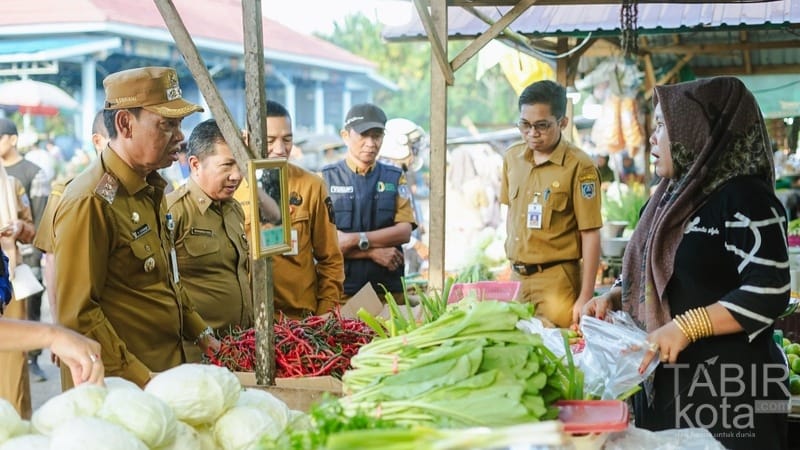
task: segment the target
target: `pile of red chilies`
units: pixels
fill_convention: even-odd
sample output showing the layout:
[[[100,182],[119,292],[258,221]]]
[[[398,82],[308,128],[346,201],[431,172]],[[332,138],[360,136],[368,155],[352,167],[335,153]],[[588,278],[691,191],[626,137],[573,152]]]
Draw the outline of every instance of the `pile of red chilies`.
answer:
[[[301,320],[290,319],[283,316],[274,324],[275,340],[276,377],[334,376],[339,379],[350,366],[350,360],[362,346],[370,342],[374,336],[374,332],[360,320],[343,318],[336,311],[327,317],[311,316]],[[233,371],[255,371],[255,329],[235,329],[229,334],[220,339],[220,351],[214,355],[207,355],[210,363],[228,368]]]

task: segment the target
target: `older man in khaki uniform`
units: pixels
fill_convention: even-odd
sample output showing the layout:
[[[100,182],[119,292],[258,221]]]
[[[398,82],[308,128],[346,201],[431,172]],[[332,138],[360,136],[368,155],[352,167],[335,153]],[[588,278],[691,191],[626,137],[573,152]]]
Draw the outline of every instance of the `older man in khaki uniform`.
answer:
[[[600,210],[600,183],[598,171],[590,157],[580,149],[563,139],[561,131],[567,125],[565,88],[551,81],[540,81],[528,86],[519,98],[520,118],[518,123],[524,142],[510,147],[504,157],[500,201],[508,205],[507,236],[505,248],[513,270],[512,278],[522,282],[520,300],[536,304],[536,314],[559,327],[566,327],[577,321],[581,308],[593,295],[600,254],[599,228],[603,225]]]
[[[110,141],[108,146],[93,163],[67,186],[54,216],[57,305],[58,322],[98,341],[102,347],[102,360],[107,375],[123,377],[143,387],[148,382],[152,372],[163,371],[186,361],[182,346],[183,339],[195,341],[203,348],[219,346],[211,330],[191,305],[180,283],[180,276],[173,257],[174,245],[170,237],[164,193],[166,183],[156,171],[175,162],[182,139],[181,122],[184,117],[203,108],[183,100],[175,69],[160,67],[147,67],[110,74],[103,82],[106,94],[104,118]]]
[[[289,214],[291,218],[291,251],[273,258],[274,290],[275,306],[277,310],[291,317],[301,317],[308,314],[323,315],[342,303],[342,288],[344,277],[343,258],[339,247],[336,228],[334,224],[332,206],[325,183],[321,177],[289,162],[288,168]],[[293,147],[293,134],[291,117],[283,105],[268,100],[266,124],[268,158],[289,158]],[[249,227],[250,196],[248,189],[239,189],[236,198],[244,205]]]
[[[174,220],[174,233],[178,264],[184,286],[198,312],[218,334],[228,334],[234,327],[247,328],[253,326],[253,311],[249,275],[249,248],[244,226],[244,210],[232,196],[243,179],[243,175],[215,120],[211,119],[196,125],[187,143],[190,178],[176,190],[167,195],[167,207]],[[185,341],[184,346],[189,362],[200,362],[202,356],[191,342]]]

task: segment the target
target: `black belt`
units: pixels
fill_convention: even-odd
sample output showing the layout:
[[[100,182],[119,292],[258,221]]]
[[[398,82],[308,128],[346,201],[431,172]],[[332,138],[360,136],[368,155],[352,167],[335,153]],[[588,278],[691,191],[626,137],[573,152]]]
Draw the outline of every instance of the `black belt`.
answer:
[[[575,262],[577,260],[563,260],[539,264],[535,264],[513,263],[511,268],[516,272],[521,275],[531,275],[535,273],[542,272],[548,268],[562,264],[567,263]]]

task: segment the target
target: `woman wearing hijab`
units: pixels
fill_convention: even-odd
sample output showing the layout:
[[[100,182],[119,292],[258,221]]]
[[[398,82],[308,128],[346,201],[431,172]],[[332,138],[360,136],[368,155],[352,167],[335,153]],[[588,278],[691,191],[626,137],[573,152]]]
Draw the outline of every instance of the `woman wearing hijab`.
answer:
[[[609,308],[626,310],[648,334],[649,351],[641,364],[640,373],[657,356],[662,362],[634,400],[635,426],[652,430],[701,427],[708,429],[726,448],[787,448],[786,407],[789,398],[786,362],[772,337],[774,320],[787,306],[790,290],[784,207],[774,193],[774,168],[768,135],[757,102],[740,80],[729,76],[655,87],[655,129],[650,139],[656,174],[662,178],[643,213],[624,255],[622,285],[588,301],[582,312],[602,319]]]

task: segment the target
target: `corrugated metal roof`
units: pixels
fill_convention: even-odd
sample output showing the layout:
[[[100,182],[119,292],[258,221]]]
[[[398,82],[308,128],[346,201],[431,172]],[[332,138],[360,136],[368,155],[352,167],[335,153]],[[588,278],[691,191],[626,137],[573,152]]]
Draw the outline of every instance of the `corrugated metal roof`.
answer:
[[[725,4],[721,3],[695,4],[669,3],[638,5],[638,25],[642,34],[672,32],[719,27],[761,27],[800,23],[800,0],[783,0],[774,2]],[[589,33],[605,35],[617,35],[620,30],[620,5],[577,5],[539,6],[533,5],[511,24],[510,29],[531,37],[560,36],[584,36]],[[448,26],[450,36],[471,37],[479,35],[488,28],[487,24],[461,7],[448,7]],[[389,40],[423,39],[426,34],[417,16],[407,24],[386,29],[383,36]],[[479,11],[496,21],[511,7],[476,7]]]
[[[693,54],[689,66],[697,75],[795,73],[800,73],[800,0],[782,0],[762,3],[732,4],[713,3],[701,4],[667,3],[638,5],[638,26],[641,52],[650,54],[656,71],[670,69],[678,59],[689,53]],[[617,43],[621,32],[620,21],[620,5],[579,5],[541,6],[531,7],[511,24],[510,29],[530,38],[539,40],[565,36],[579,38],[607,38],[612,43]],[[462,7],[448,7],[449,39],[472,39],[487,30],[489,25]],[[391,41],[417,40],[426,39],[420,20],[416,17],[404,26],[386,29],[383,36]],[[510,7],[481,7],[475,9],[492,20],[498,20]],[[614,49],[597,50],[598,46],[593,46],[584,56],[607,56],[614,53]],[[553,56],[552,52],[537,52],[533,55],[545,60]]]

